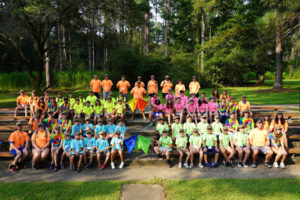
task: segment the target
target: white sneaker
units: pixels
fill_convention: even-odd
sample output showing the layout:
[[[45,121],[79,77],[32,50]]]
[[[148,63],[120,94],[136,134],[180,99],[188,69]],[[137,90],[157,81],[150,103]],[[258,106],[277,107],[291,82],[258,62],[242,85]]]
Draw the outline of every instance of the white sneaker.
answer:
[[[284,163],[282,161],[280,164],[280,168],[284,169],[285,168],[286,168]]]
[[[178,166],[178,168],[182,168],[182,163],[179,163]]]
[[[119,167],[121,169],[122,169],[124,165],[124,161],[123,163],[122,161]]]
[[[184,163],[184,167],[187,168],[189,168],[188,163]]]
[[[189,168],[193,168],[193,164],[190,164]]]
[[[274,162],[273,165],[274,168],[278,168],[279,166],[277,162]]]
[[[114,169],[115,169],[115,167],[114,163],[111,163],[111,168]]]
[[[205,167],[200,163],[199,162],[198,167],[202,169],[203,168]]]

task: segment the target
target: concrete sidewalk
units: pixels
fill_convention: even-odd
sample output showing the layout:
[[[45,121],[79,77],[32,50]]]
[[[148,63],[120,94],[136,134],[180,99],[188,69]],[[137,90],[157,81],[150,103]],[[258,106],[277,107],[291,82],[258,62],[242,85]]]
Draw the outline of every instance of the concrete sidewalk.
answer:
[[[117,169],[113,170],[109,168],[100,171],[96,168],[90,169],[85,169],[80,173],[75,172],[68,169],[64,169],[57,172],[50,171],[47,169],[42,169],[35,171],[31,169],[22,169],[18,174],[13,174],[7,169],[0,168],[0,182],[36,182],[47,181],[51,182],[62,181],[88,181],[111,180],[136,181],[158,179],[189,179],[212,178],[239,178],[243,179],[246,178],[300,178],[300,164],[287,165],[287,169],[267,169],[261,163],[256,169],[250,168],[226,168],[223,166],[216,168],[207,169],[209,168],[200,169],[195,167],[192,169],[184,169],[186,168],[179,169],[176,164],[171,169],[164,166],[140,166],[136,167],[134,166],[126,167],[123,169]]]

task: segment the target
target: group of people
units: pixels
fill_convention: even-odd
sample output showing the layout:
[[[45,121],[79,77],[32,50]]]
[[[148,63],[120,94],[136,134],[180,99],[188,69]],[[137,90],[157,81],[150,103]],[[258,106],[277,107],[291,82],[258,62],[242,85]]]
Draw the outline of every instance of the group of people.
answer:
[[[173,148],[177,149],[179,155],[179,167],[182,167],[183,154],[186,154],[185,167],[193,167],[194,154],[199,154],[199,167],[203,168],[202,161],[203,156],[205,166],[212,167],[207,158],[210,152],[214,155],[213,167],[217,166],[220,151],[225,159],[224,166],[233,166],[232,160],[236,152],[239,158],[238,166],[247,167],[247,160],[250,155],[250,150],[254,151],[252,167],[256,167],[256,158],[259,151],[266,154],[265,166],[270,167],[269,161],[273,153],[277,154],[273,166],[278,167],[278,162],[281,157],[280,167],[284,168],[284,161],[286,157],[287,141],[286,133],[288,128],[287,121],[283,119],[283,113],[277,113],[276,118],[271,121],[269,116],[265,116],[263,121],[259,120],[255,129],[250,103],[244,94],[240,103],[235,103],[235,97],[229,96],[225,89],[220,96],[217,90],[213,90],[212,95],[206,98],[204,91],[199,95],[200,84],[194,75],[189,85],[189,99],[185,94],[185,86],[180,79],[173,92],[173,84],[168,75],[159,86],[153,75],[145,86],[140,75],[130,92],[133,98],[142,99],[148,93],[151,110],[149,117],[151,127],[156,121],[157,141],[157,145],[153,142],[152,146],[159,159],[165,154],[170,167],[170,153]],[[126,128],[124,123],[128,92],[131,86],[124,75],[116,85],[119,91],[117,98],[112,96],[112,89],[113,83],[107,74],[102,82],[96,74],[90,83],[91,90],[85,99],[81,93],[78,98],[74,98],[71,92],[66,98],[59,92],[56,97],[50,96],[47,90],[43,97],[38,97],[34,90],[29,98],[22,89],[17,99],[16,116],[19,110],[25,110],[25,117],[30,109],[29,130],[28,134],[22,130],[22,124],[17,123],[18,129],[9,137],[11,153],[15,156],[10,168],[12,172],[17,172],[17,164],[23,161],[28,154],[28,150],[32,148],[32,168],[37,170],[39,162],[46,159],[51,153],[51,165],[49,169],[56,171],[64,167],[63,162],[65,157],[69,157],[71,169],[81,171],[82,161],[87,168],[91,167],[94,157],[97,157],[99,170],[105,168],[107,163],[111,158],[111,168],[115,168],[114,159],[118,153],[121,160],[120,168],[124,167],[123,149],[123,142],[125,138]],[[158,97],[158,87],[162,87],[162,99]],[[105,162],[101,164],[101,154],[105,154]],[[143,117],[146,121],[145,113],[142,112]],[[74,165],[77,159],[79,164]],[[132,117],[134,120],[134,111]],[[167,135],[171,132],[171,136]]]

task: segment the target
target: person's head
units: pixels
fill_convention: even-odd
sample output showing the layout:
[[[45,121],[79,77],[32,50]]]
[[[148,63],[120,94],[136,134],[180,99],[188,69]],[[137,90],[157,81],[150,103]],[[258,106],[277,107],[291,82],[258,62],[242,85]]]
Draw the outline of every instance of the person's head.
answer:
[[[122,104],[122,99],[118,99],[117,103],[120,105]]]
[[[222,95],[227,95],[227,89],[224,89],[222,93],[224,94]]]
[[[191,93],[191,98],[194,99],[196,98],[196,94],[195,93]]]
[[[49,118],[53,118],[54,113],[52,112],[54,111],[48,111],[48,116]]]
[[[109,75],[107,73],[105,76],[105,80],[108,80],[109,79]]]
[[[41,116],[42,112],[41,108],[40,110],[39,108],[36,112],[36,116],[39,117]]]
[[[201,118],[201,122],[206,122],[207,118],[204,114]]]
[[[78,140],[80,139],[80,132],[75,132],[75,139]]]
[[[215,122],[219,122],[220,118],[217,114],[214,119],[215,119]]]
[[[78,97],[80,98],[78,99],[82,99],[83,97],[82,93],[79,93]]]
[[[188,114],[187,121],[189,123],[191,123],[192,119],[193,118],[189,115]]]
[[[209,99],[210,102],[215,102],[215,98],[212,96],[210,96]]]
[[[126,79],[125,75],[122,75],[121,78],[122,81],[125,81]]]
[[[75,101],[76,104],[79,104],[80,102],[79,98],[76,98]]]
[[[264,114],[264,121],[269,121],[270,119],[270,115],[266,114],[265,116]]]
[[[180,90],[180,95],[183,96],[184,94],[184,90]]]
[[[194,103],[195,102],[191,99],[190,101],[189,99],[189,105],[193,105]]]
[[[50,101],[51,103],[55,103],[55,97],[50,97]]]
[[[119,92],[119,97],[122,98],[123,96],[123,92]]]
[[[141,81],[142,79],[141,75],[140,77],[139,75],[137,78],[138,81]]]
[[[159,121],[160,124],[164,124],[164,118],[162,116]]]
[[[59,96],[57,97],[62,97],[62,93],[60,92],[59,91],[57,95]]]
[[[176,116],[175,119],[175,123],[178,124],[179,122],[179,116]]]
[[[64,99],[64,104],[68,104],[69,100],[66,96]]]
[[[226,99],[224,98],[222,98],[221,101],[222,104],[226,103]]]
[[[23,126],[21,122],[19,120],[16,124],[18,132],[19,131],[21,131]]]
[[[68,140],[72,139],[71,138],[71,134],[67,132],[65,135],[65,139]]]
[[[120,136],[120,131],[116,130],[118,131],[115,131],[114,136],[115,137],[119,138]]]
[[[39,99],[39,103],[44,103],[44,97],[40,97]]]
[[[193,76],[192,79],[195,83],[197,79],[196,76]]]
[[[89,107],[90,105],[90,101],[86,101],[86,106]]]
[[[230,100],[232,103],[235,101],[235,97],[233,96],[232,97],[231,95]]]
[[[154,101],[155,105],[160,105],[161,103],[160,99],[159,98],[155,99],[155,103]]]
[[[240,132],[243,133],[245,132],[245,128],[244,125],[241,125],[238,127]]]
[[[76,117],[74,120],[75,125],[79,125],[80,120],[78,120],[80,119]]]
[[[94,95],[94,93],[91,89],[91,91],[89,91],[89,95],[92,96]]]
[[[246,101],[246,95],[243,95],[242,97],[242,101]]]
[[[163,132],[163,136],[165,139],[168,135],[168,132],[169,131],[165,130]]]
[[[207,127],[207,132],[208,134],[212,134],[212,127],[209,123]]]
[[[69,98],[72,98],[73,96],[73,94],[71,92],[68,94]]]
[[[263,127],[263,122],[260,118],[256,123],[257,128],[262,129]]]
[[[111,126],[113,124],[113,120],[114,119],[110,118],[109,117],[108,122]]]
[[[100,131],[99,134],[100,139],[103,140],[105,137],[105,132],[104,131]]]
[[[85,118],[85,123],[88,124],[90,123],[90,118],[88,117]]]
[[[171,96],[172,94],[172,89],[169,89],[168,92]]]
[[[150,76],[151,80],[155,80],[155,76],[153,75]]]
[[[32,96],[36,96],[36,91],[34,89],[32,92]]]
[[[198,136],[199,133],[197,128],[194,128],[193,130],[193,134],[194,136]]]
[[[101,105],[101,103],[99,99],[97,99],[95,103],[96,107],[97,106]]]
[[[94,79],[97,80],[98,78],[98,74],[94,74]]]
[[[98,118],[97,120],[97,124],[100,125],[104,124],[103,123],[103,119],[102,118]]]
[[[90,129],[89,131],[87,131],[86,135],[89,139],[90,138],[92,137],[92,131]]]
[[[173,104],[173,102],[171,98],[168,98],[166,102],[167,104],[167,106],[172,106]]]
[[[141,82],[139,81],[137,81],[137,87],[139,88],[141,86]]]
[[[169,75],[166,75],[165,78],[167,80],[171,79],[170,78]]]
[[[274,131],[276,135],[282,135],[282,127],[278,125],[276,125]]]
[[[180,78],[178,81],[178,84],[182,84],[182,80]]]
[[[283,113],[281,112],[277,112],[279,113],[276,113],[275,119],[275,123],[278,124],[280,120],[281,124],[283,124],[285,123],[285,119],[283,117]]]
[[[176,97],[175,102],[177,103],[175,104],[180,104],[181,102],[181,98],[180,97]]]
[[[110,103],[112,102],[112,97],[110,95],[107,99],[107,102]]]
[[[179,131],[180,137],[184,137],[185,134],[183,129],[180,129],[180,133]]]
[[[228,134],[228,129],[229,131],[228,126],[224,126],[223,129],[223,134],[226,135]]]
[[[229,115],[230,115],[230,119],[235,119],[235,113],[234,112],[230,112]]]
[[[22,96],[26,95],[25,94],[24,90],[20,90],[20,95]]]
[[[49,91],[45,90],[47,91],[44,91],[44,96],[49,96]]]
[[[121,126],[123,125],[123,122],[120,118],[118,121],[118,125]]]
[[[59,127],[58,125],[54,127],[54,134],[59,134],[60,132],[60,125]]]
[[[283,118],[283,113],[282,112],[278,112],[276,115],[276,118],[281,119]]]
[[[214,89],[212,93],[212,96],[217,96],[218,98],[219,94],[217,89]]]
[[[38,123],[38,129],[39,131],[43,131],[44,129],[44,124],[42,123]]]
[[[250,111],[246,110],[244,112],[244,117],[247,118],[249,117],[249,112]]]

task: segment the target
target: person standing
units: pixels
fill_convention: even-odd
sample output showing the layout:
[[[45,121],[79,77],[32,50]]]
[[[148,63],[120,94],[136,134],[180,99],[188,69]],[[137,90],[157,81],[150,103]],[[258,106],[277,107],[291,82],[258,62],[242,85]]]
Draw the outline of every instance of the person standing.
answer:
[[[141,88],[141,83],[139,82],[137,82],[137,86],[132,89],[130,94],[132,95],[134,99],[141,99],[143,100],[145,93],[146,95],[146,91],[142,86]],[[146,119],[145,115],[143,111],[141,111],[142,115],[144,119],[145,121]],[[136,109],[132,114],[132,118],[131,118],[133,121],[135,113]]]
[[[165,99],[165,97],[168,93],[169,89],[172,89],[173,85],[172,81],[170,79],[169,75],[166,75],[165,80],[161,82],[160,87],[161,85],[162,91],[163,99]]]
[[[127,103],[128,97],[128,90],[130,87],[130,83],[126,80],[125,75],[122,75],[120,82],[119,80],[116,86],[119,90],[120,94],[122,91],[122,93],[125,98]]]
[[[149,96],[151,97],[155,96],[153,95],[158,93],[158,84],[156,80],[155,81],[155,77],[154,75],[150,75],[152,76],[149,78],[151,78],[148,82],[147,87],[147,91]]]
[[[142,78],[143,77],[139,76],[137,77],[137,81],[136,81],[134,86],[137,87],[137,83],[140,82],[141,83],[141,87],[145,88],[145,85],[143,81],[142,82]]]
[[[19,110],[25,110],[25,117],[27,117],[28,113],[28,98],[29,98],[24,92],[24,90],[22,90],[20,91],[20,95],[17,99],[17,106],[15,110],[14,117],[16,117]]]
[[[190,82],[189,86],[190,94],[196,94],[197,99],[199,97],[199,93],[200,85],[196,78],[196,76],[193,76],[192,81],[193,82]]]
[[[106,74],[105,77],[104,81],[103,79],[101,86],[102,84],[103,92],[103,98],[105,101],[110,94],[111,96],[111,89],[113,85],[113,82],[109,79],[109,75]]]
[[[98,75],[96,73],[94,76],[94,79],[91,80],[90,85],[91,90],[92,90],[97,98],[99,98],[99,97],[101,90],[101,80],[98,79]]]
[[[183,91],[183,93],[184,93],[186,89],[184,84],[183,84],[181,79],[179,79],[178,82],[178,84],[176,84],[175,89],[175,94],[176,96],[180,96],[181,91]]]

